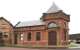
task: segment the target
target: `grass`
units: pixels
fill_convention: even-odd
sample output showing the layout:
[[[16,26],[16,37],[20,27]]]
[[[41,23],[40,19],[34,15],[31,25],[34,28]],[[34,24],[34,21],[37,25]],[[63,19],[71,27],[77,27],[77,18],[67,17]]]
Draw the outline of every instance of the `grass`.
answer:
[[[70,45],[69,43],[69,47],[78,47],[75,43],[71,43]]]
[[[20,48],[24,48],[26,46],[16,45],[0,45],[0,47],[15,47]]]

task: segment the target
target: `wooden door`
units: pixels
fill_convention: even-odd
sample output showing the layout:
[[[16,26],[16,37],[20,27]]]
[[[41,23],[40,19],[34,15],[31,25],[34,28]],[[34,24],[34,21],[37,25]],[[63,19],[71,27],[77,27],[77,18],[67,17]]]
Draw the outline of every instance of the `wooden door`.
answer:
[[[57,39],[56,36],[57,38],[57,33],[54,31],[50,31],[48,34],[48,45],[57,45]]]

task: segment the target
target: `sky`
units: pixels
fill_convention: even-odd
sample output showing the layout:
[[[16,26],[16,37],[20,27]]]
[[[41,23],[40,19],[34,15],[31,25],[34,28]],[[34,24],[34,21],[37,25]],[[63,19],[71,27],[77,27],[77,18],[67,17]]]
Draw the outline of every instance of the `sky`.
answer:
[[[80,1],[78,0],[0,0],[0,17],[4,17],[5,18],[9,21],[14,25],[18,22],[21,21],[26,21],[39,20],[42,15],[42,13],[45,13],[50,7],[53,3],[54,1],[56,5],[67,14],[71,15],[70,16],[70,18],[69,29],[70,29],[69,34],[71,34],[80,33],[79,27],[80,29],[80,22],[79,24],[80,18],[80,8],[79,4],[80,6]]]

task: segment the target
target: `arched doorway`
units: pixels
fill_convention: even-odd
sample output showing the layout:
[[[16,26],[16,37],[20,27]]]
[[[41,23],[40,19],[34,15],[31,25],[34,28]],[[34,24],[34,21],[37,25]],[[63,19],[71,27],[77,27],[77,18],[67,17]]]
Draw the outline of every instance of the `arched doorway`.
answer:
[[[51,31],[49,32],[48,33],[48,45],[57,45],[57,37],[56,39],[57,35],[56,31]]]
[[[0,46],[3,45],[4,45],[3,36],[2,32],[0,32]]]

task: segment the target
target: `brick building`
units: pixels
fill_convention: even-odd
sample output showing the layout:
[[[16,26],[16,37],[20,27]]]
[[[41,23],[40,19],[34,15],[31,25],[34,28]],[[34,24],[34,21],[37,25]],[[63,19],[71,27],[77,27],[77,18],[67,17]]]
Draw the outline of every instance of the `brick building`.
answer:
[[[8,21],[4,18],[2,17],[0,17],[0,45],[8,45],[14,43],[13,40],[14,36],[13,38],[13,25]]]
[[[43,13],[42,18],[41,16],[40,20],[36,21],[24,22],[19,22],[13,27],[11,23],[2,17],[0,19],[0,44],[6,44],[4,45],[10,44],[14,44],[30,47],[67,47],[68,45],[68,31],[69,33],[68,23],[70,20],[70,19],[69,15],[66,14],[54,4],[49,8],[49,10],[47,12]]]
[[[15,38],[16,36],[15,40],[15,44],[24,45],[24,46],[33,47],[67,47],[68,43],[68,31],[69,33],[68,23],[70,20],[70,19],[69,15],[66,14],[61,10],[54,4],[49,8],[50,9],[46,12],[42,14],[44,15],[40,18],[41,19],[37,21],[23,22],[18,22],[15,27],[14,31],[15,33]]]

